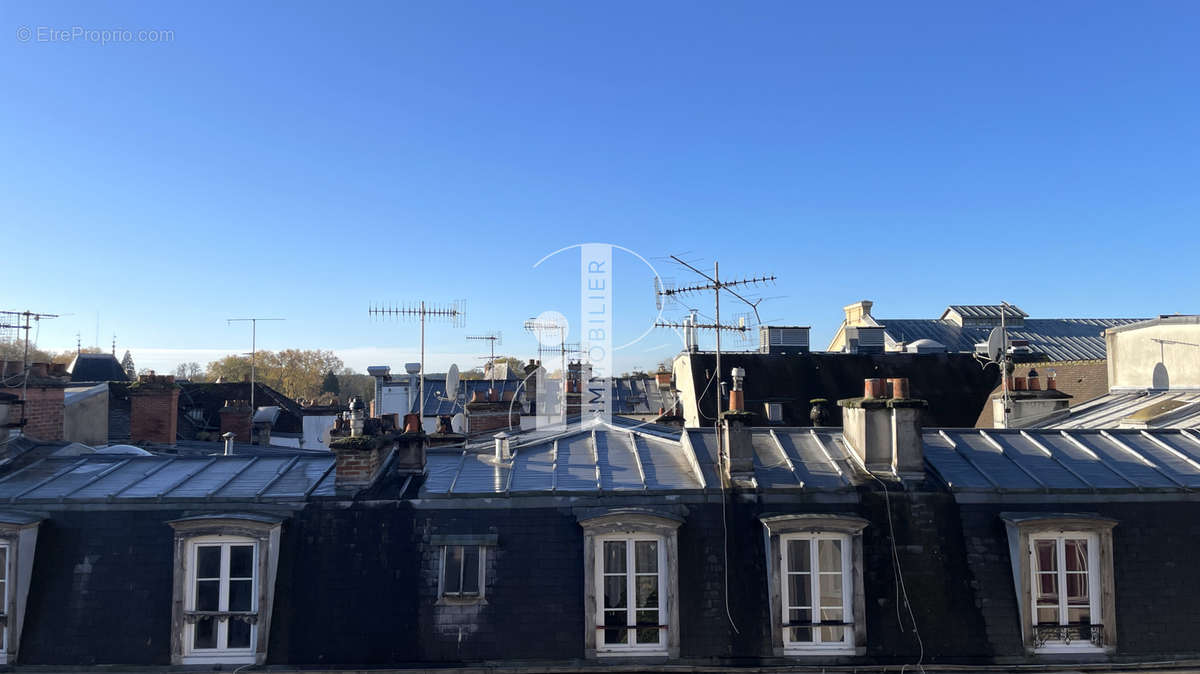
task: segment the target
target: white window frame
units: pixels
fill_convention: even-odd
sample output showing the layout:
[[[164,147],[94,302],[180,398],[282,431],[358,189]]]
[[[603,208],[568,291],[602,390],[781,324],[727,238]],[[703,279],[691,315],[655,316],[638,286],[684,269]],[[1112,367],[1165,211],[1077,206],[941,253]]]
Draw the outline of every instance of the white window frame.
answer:
[[[0,610],[3,614],[0,639],[0,665],[11,665],[17,663],[25,610],[34,563],[38,530],[43,517],[29,513],[17,511],[0,511],[0,546],[6,549],[5,577],[1,600]]]
[[[592,658],[638,657],[654,659],[679,657],[680,631],[677,618],[679,611],[678,570],[679,564],[677,530],[684,520],[675,508],[660,509],[640,508],[579,508],[579,523],[584,532],[584,600],[585,606],[584,637],[585,657]],[[659,611],[660,636],[658,645],[646,644],[633,649],[627,645],[605,644],[601,633],[603,629],[603,540],[631,539],[658,539]]]
[[[487,551],[487,545],[476,543],[441,544],[438,580],[438,601],[467,603],[472,602],[482,602],[485,598],[485,590]],[[478,574],[478,593],[448,593],[445,588],[445,574],[447,570],[447,561],[449,557],[449,549],[456,547],[464,548],[475,547],[479,549]],[[460,578],[460,589],[462,585],[465,563],[459,568]]]
[[[172,613],[171,656],[173,665],[264,664],[267,656],[283,516],[266,513],[212,513],[196,515],[168,522],[175,531],[175,555]],[[196,551],[199,546],[217,543],[235,545],[254,544],[252,606],[255,613],[251,627],[251,648],[225,649],[194,649],[194,602],[196,562]],[[222,574],[227,574],[227,552],[222,551]],[[222,583],[222,595],[228,596],[227,578]]]
[[[621,534],[595,536],[595,548],[596,570],[594,574],[596,598],[596,649],[598,653],[641,654],[667,654],[667,633],[671,626],[668,607],[664,605],[666,598],[667,566],[666,542],[663,536],[652,534]],[[625,542],[626,566],[624,574],[626,581],[626,619],[627,643],[610,644],[604,641],[606,614],[612,611],[604,608],[605,578],[611,574],[604,572],[604,546],[606,542]],[[650,574],[638,574],[636,570],[636,542],[655,542],[657,551],[656,570],[658,593],[658,611],[659,619],[656,627],[658,642],[642,644],[636,642],[636,616],[638,609],[636,605],[637,576]]]
[[[793,514],[764,515],[760,520],[764,527],[768,592],[770,603],[772,650],[777,657],[839,658],[866,655],[865,596],[863,582],[863,530],[870,524],[867,520],[854,515],[830,513],[799,513]],[[801,539],[816,540],[836,539],[842,540],[842,589],[843,611],[844,634],[842,642],[794,642],[790,640],[788,598],[786,549],[787,541]],[[813,601],[819,603],[819,579],[814,572]],[[810,555],[816,554],[817,546],[811,546]],[[814,565],[811,570],[818,573],[819,567]]]
[[[1115,652],[1117,641],[1115,610],[1115,586],[1113,566],[1113,529],[1118,522],[1098,515],[1083,513],[1005,512],[999,515],[1006,525],[1013,579],[1021,617],[1022,638],[1027,652],[1031,654],[1102,654]],[[1093,634],[1099,644],[1086,639],[1039,641],[1037,629],[1034,550],[1034,540],[1083,538],[1088,540],[1090,621],[1100,629]],[[1065,587],[1060,585],[1060,607],[1065,599]],[[1060,558],[1059,570],[1065,569]],[[1060,622],[1065,614],[1060,613]]]
[[[852,554],[852,541],[850,535],[841,533],[806,532],[782,535],[780,541],[779,567],[781,575],[781,634],[786,654],[806,654],[812,652],[830,654],[854,654],[854,637],[855,614],[853,596],[854,592]],[[820,577],[823,573],[819,567],[819,546],[822,541],[838,541],[840,545],[840,566],[843,634],[841,641],[822,642],[820,638],[822,630],[818,625],[821,610],[826,608],[820,605]],[[807,642],[792,641],[792,628],[789,624],[789,616],[792,606],[790,575],[795,575],[788,565],[788,543],[797,540],[809,541],[810,569],[809,573],[810,595],[813,605],[809,607],[814,620],[812,630],[814,640]]]
[[[1028,567],[1030,578],[1031,621],[1036,636],[1038,626],[1038,576],[1036,544],[1039,540],[1055,542],[1056,566],[1056,581],[1058,588],[1058,598],[1059,625],[1066,628],[1071,626],[1068,622],[1066,552],[1066,540],[1087,540],[1087,576],[1090,624],[1104,626],[1104,613],[1102,609],[1101,594],[1099,537],[1095,532],[1075,531],[1061,531],[1030,534]],[[1060,637],[1059,639],[1048,639],[1039,646],[1035,644],[1036,652],[1047,653],[1061,652],[1104,651],[1102,647],[1080,638],[1068,639]]]
[[[183,655],[183,664],[203,664],[217,661],[230,664],[254,664],[258,633],[260,566],[260,544],[250,537],[211,535],[189,539],[186,568],[185,621]],[[216,621],[216,647],[211,649],[194,648],[196,622],[186,618],[195,615],[198,563],[197,558],[200,547],[219,547],[221,551],[218,600],[219,604]],[[228,611],[231,548],[235,546],[248,546],[252,547],[251,612],[253,620],[250,624],[250,644],[244,648],[222,648],[220,644],[227,643],[229,623],[237,618]]]

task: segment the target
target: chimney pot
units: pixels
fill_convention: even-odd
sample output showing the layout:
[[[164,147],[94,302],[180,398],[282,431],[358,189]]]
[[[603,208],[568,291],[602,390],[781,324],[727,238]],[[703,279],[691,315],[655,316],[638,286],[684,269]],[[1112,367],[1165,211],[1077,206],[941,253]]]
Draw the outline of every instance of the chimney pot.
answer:
[[[420,415],[413,413],[404,414],[404,424],[403,433],[416,433],[421,431],[421,420]]]
[[[891,386],[891,397],[898,399],[909,399],[909,380],[906,378],[890,378],[888,381]]]
[[[886,396],[885,383],[883,379],[879,378],[868,378],[864,380],[864,398],[872,399],[885,398]]]
[[[1046,383],[1047,390],[1057,390],[1056,379],[1056,371],[1052,369],[1048,371]]]
[[[1018,391],[1023,391],[1027,390],[1026,381],[1027,383],[1026,377],[1021,376],[1017,376],[1013,378],[1014,385],[1013,390]]]

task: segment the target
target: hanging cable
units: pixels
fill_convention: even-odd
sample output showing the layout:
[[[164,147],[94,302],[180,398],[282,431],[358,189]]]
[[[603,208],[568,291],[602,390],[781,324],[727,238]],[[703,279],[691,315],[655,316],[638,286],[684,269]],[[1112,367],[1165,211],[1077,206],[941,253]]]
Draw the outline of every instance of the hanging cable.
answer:
[[[897,589],[897,600],[896,605],[898,622],[903,631],[904,627],[900,612],[900,596],[903,595],[903,602],[908,614],[919,649],[919,656],[915,667],[923,673],[924,648],[915,617],[908,595],[898,554],[889,491],[886,484],[869,470],[865,472],[880,485],[883,490],[885,498],[885,506],[888,520],[890,545],[894,577]],[[902,673],[908,665],[905,665],[901,669]]]

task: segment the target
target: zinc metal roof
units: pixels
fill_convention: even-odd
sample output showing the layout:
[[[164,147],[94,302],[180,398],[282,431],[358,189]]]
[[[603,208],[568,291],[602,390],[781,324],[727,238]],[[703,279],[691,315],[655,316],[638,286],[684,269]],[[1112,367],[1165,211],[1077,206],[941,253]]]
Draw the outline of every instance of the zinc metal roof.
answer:
[[[951,491],[1045,492],[1160,491],[1187,491],[1200,488],[1200,436],[1182,431],[1099,430],[1089,431],[944,429],[924,432],[925,459]]]
[[[1014,305],[1009,304],[1006,308],[1004,305],[950,305],[946,311],[953,311],[965,318],[976,318],[999,319],[1003,311],[1004,317],[1014,317],[1027,318],[1028,314]]]
[[[59,502],[214,501],[304,500],[307,496],[333,494],[333,457],[275,456],[246,457],[234,456],[187,457],[89,455],[84,457],[54,457],[41,460],[0,479],[0,502],[18,503]]]
[[[1069,408],[1067,415],[1053,417],[1046,423],[1038,425],[1045,428],[1066,429],[1113,428],[1125,426],[1176,429],[1200,429],[1200,391],[1194,390],[1159,391],[1147,390],[1115,391],[1088,402]]]
[[[1095,319],[1067,318],[1063,319],[1025,319],[1021,327],[1009,327],[1007,331],[1010,339],[1027,340],[1032,350],[1053,361],[1106,359],[1106,346],[1103,331],[1109,328],[1137,322],[1142,319]],[[885,332],[895,342],[914,342],[920,339],[930,339],[942,343],[952,352],[973,352],[976,344],[986,341],[992,328],[988,326],[960,326],[948,319],[889,319],[877,318],[876,321],[885,326]]]

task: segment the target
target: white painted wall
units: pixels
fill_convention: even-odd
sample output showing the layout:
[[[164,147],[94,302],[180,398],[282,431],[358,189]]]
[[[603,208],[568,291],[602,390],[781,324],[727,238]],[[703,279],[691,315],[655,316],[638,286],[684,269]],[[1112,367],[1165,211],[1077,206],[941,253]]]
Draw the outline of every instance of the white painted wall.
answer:
[[[1106,333],[1108,360],[1108,376],[1110,388],[1150,388],[1161,389],[1200,388],[1200,316],[1181,316],[1162,319],[1159,323]]]

